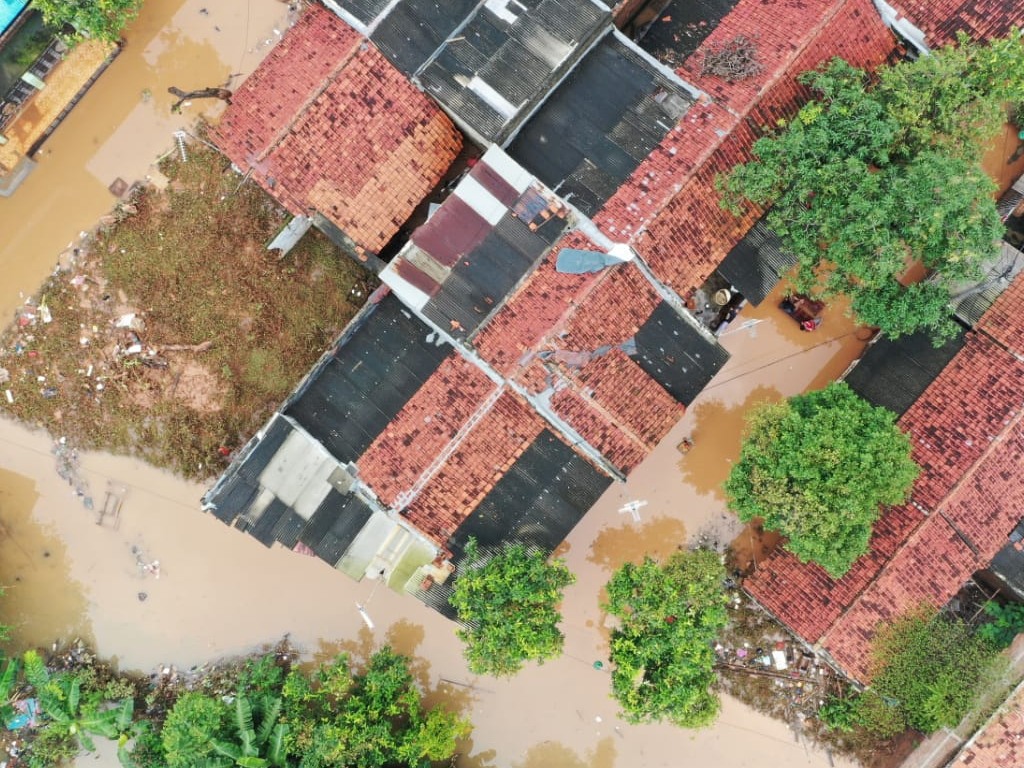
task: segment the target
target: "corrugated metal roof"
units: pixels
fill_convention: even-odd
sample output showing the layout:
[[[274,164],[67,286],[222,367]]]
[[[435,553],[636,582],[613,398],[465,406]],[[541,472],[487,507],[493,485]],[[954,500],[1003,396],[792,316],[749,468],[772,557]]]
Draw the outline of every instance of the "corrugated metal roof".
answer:
[[[500,141],[517,123],[526,105],[535,104],[546,96],[546,89],[564,67],[570,66],[577,51],[602,30],[610,27],[610,12],[589,0],[521,0],[501,7],[480,3],[455,35],[449,37],[434,58],[426,62],[417,75],[424,88],[484,140]],[[372,36],[390,56],[391,43],[378,40],[380,31]]]
[[[371,35],[371,39],[400,71],[409,76],[413,76],[472,10],[477,4],[477,0],[402,0],[383,18]],[[348,8],[349,4],[357,0],[337,0],[342,7]]]
[[[928,334],[920,332],[893,340],[883,336],[871,345],[845,378],[846,383],[858,394],[872,404],[885,407],[900,416],[909,409],[965,344],[966,332],[961,329],[955,337],[938,348],[934,347]]]
[[[301,392],[287,404],[284,413],[292,417],[342,463],[355,461],[399,411],[451,351],[450,346],[433,343],[433,332],[401,305],[397,299],[389,295],[383,299],[361,324],[310,377]]]
[[[693,101],[688,91],[619,36],[607,35],[583,59],[522,128],[508,149],[509,154],[542,181],[588,215],[594,215],[669,132]]]
[[[714,341],[710,340],[688,322],[667,302],[662,301],[635,335],[636,352],[629,355],[645,372],[665,388],[676,400],[685,405],[689,405],[729,358],[729,353]]]
[[[749,301],[756,306],[762,302],[771,292],[782,276],[796,265],[798,259],[782,251],[781,241],[761,220],[756,223],[742,240],[734,246],[727,256],[718,266],[717,271],[736,288]]]

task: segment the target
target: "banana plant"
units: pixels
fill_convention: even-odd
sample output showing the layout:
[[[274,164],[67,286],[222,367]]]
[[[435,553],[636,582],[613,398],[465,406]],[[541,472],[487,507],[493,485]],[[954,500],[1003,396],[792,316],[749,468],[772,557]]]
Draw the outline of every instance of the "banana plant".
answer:
[[[282,700],[278,697],[265,697],[257,701],[257,710],[259,714],[259,727],[254,726],[253,705],[247,697],[237,696],[234,701],[232,717],[236,741],[210,740],[216,756],[207,760],[207,768],[285,768],[287,755],[285,745],[287,725],[278,721],[282,710]]]
[[[4,659],[0,652],[0,663],[2,667],[0,671],[0,724],[7,724],[16,714],[13,704],[13,693],[18,679],[19,661],[16,657]]]
[[[36,651],[30,650],[23,655],[25,678],[34,688],[41,712],[51,722],[46,726],[72,736],[86,751],[96,751],[91,735],[98,735],[115,741],[131,727],[134,703],[130,698],[108,704],[91,705],[82,701],[81,680],[75,673],[66,672],[51,674]]]

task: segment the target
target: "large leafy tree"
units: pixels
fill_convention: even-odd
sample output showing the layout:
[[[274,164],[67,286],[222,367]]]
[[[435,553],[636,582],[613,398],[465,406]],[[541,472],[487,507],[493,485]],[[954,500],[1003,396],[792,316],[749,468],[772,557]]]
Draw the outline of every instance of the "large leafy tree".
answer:
[[[689,552],[675,552],[663,565],[648,557],[640,564],[627,563],[615,573],[607,586],[608,600],[604,608],[622,622],[612,633],[610,651],[613,694],[620,704],[627,721],[638,723],[664,720],[683,727],[703,727],[713,722],[719,710],[719,699],[710,689],[715,681],[713,644],[718,633],[727,623],[726,598],[723,583],[726,575],[719,555],[706,549]]]
[[[950,288],[958,282],[980,277],[980,265],[993,255],[1002,227],[993,199],[994,185],[979,167],[981,152],[1005,119],[1004,103],[1024,99],[1024,47],[1017,33],[983,46],[961,38],[958,44],[912,62],[879,68],[875,82],[867,73],[837,59],[822,70],[803,74],[802,80],[819,94],[777,133],[754,142],[753,159],[719,180],[725,205],[738,213],[748,201],[769,209],[768,223],[800,264],[794,281],[798,290],[826,297],[845,293],[858,320],[896,336],[926,329],[937,342],[953,332],[948,309]],[[913,262],[920,262],[932,276],[927,281],[907,287],[898,280]]]
[[[472,539],[466,549],[465,565],[461,566],[450,600],[464,626],[457,634],[465,643],[465,655],[470,669],[475,673],[508,676],[518,671],[526,660],[542,662],[560,655],[565,639],[557,625],[561,617],[557,607],[562,599],[564,589],[576,579],[560,559],[549,560],[543,551],[529,549],[520,544],[509,545],[494,554],[482,554]]]
[[[748,417],[748,427],[739,458],[724,486],[731,507],[745,523],[760,517],[766,527],[788,537],[787,548],[803,561],[816,562],[835,578],[843,576],[858,557],[867,551],[870,535],[882,505],[903,503],[920,470],[912,459],[909,438],[898,429],[893,413],[866,402],[841,381],[824,389],[759,407]]]
[[[77,35],[115,42],[126,25],[136,17],[142,4],[142,0],[33,0],[33,6],[41,12],[46,25],[54,29],[61,29],[68,24],[75,29]]]

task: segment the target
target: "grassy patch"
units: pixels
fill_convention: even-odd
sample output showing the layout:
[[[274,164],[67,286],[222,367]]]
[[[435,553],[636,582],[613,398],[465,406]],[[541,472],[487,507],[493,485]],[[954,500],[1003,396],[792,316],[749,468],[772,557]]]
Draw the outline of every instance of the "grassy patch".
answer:
[[[255,184],[242,184],[221,155],[201,145],[191,145],[186,163],[172,157],[161,170],[172,180],[165,192],[147,189],[116,211],[84,249],[70,257],[68,268],[57,272],[0,338],[0,365],[11,377],[0,389],[10,389],[14,402],[0,395],[0,407],[18,418],[65,436],[79,446],[133,454],[189,477],[203,478],[215,473],[219,446],[237,447],[249,438],[301,378],[359,307],[351,298],[355,288],[364,297],[373,278],[313,229],[283,260],[264,246],[288,218]]]

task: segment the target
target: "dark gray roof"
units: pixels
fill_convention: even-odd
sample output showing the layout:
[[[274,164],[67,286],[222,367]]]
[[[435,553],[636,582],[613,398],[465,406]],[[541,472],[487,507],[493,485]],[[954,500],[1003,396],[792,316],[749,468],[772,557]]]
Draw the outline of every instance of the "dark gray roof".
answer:
[[[482,549],[497,548],[506,543],[518,543],[547,552],[553,551],[567,536],[613,481],[593,467],[554,434],[545,428],[456,531],[448,545],[457,574],[469,539],[474,537]],[[444,614],[454,618],[454,612],[447,602],[454,580],[417,596]]]
[[[371,34],[371,39],[396,67],[411,78],[427,61],[449,36],[469,15],[478,4],[478,0],[401,0],[379,23]],[[358,2],[376,3],[380,0],[340,0],[340,4],[345,8]]]
[[[437,343],[437,335],[390,294],[367,312],[360,322],[349,328],[333,352],[314,370],[301,390],[290,399],[283,411],[326,447],[341,463],[355,461],[382,431],[451,351],[450,345]]]
[[[509,213],[472,250],[459,259],[437,293],[425,305],[424,314],[441,328],[450,329],[454,337],[464,338],[472,334],[549,248],[550,244],[533,232],[513,214]],[[565,223],[559,220],[550,225],[551,234],[561,233]]]
[[[886,408],[901,416],[919,397],[965,343],[965,332],[961,329],[954,338],[938,348],[934,347],[927,333],[921,332],[893,339],[883,336],[871,345],[845,378],[846,383],[858,394],[872,404]]]
[[[994,556],[989,569],[1010,588],[1014,591],[1018,599],[1024,600],[1024,551],[1016,549],[1024,542],[1024,519],[1009,534],[1007,544]]]
[[[982,279],[974,286],[958,291],[954,299],[955,315],[965,323],[973,327],[978,323],[983,315],[1010,284],[1016,275],[1024,270],[1024,254],[1008,242],[1002,242],[999,255],[990,265]]]
[[[449,38],[434,59],[426,63],[416,75],[425,89],[484,140],[501,141],[516,123],[524,106],[539,101],[558,73],[571,64],[588,42],[610,25],[610,11],[589,0],[515,0],[497,11],[481,3],[471,18]]]
[[[524,126],[507,149],[509,155],[548,186],[588,215],[593,216],[676,124],[692,103],[692,95],[674,78],[669,76],[618,35],[607,35],[584,58]]]
[[[390,0],[334,0],[338,6],[350,14],[356,19],[363,24],[369,26],[380,13],[385,10]]]
[[[275,541],[293,549],[300,541],[326,562],[334,567],[373,512],[369,505],[350,491],[350,483],[336,484],[337,464],[319,454],[286,418],[276,414],[260,437],[254,438],[215,486],[204,498],[204,504],[219,519],[249,534],[269,548]],[[296,509],[281,497],[297,498]],[[290,438],[297,441],[285,447]]]
[[[775,234],[762,221],[758,221],[718,266],[717,271],[749,301],[755,305],[760,304],[771,292],[779,280],[798,262],[795,257],[782,251],[781,243]]]
[[[640,367],[678,401],[688,406],[713,377],[729,358],[729,353],[717,343],[709,339],[688,322],[668,302],[662,301],[639,330],[635,337],[636,350],[629,355]]]
[[[695,52],[731,10],[738,4],[739,0],[671,0],[661,13],[652,21],[639,41],[641,47],[669,66],[676,68]]]

